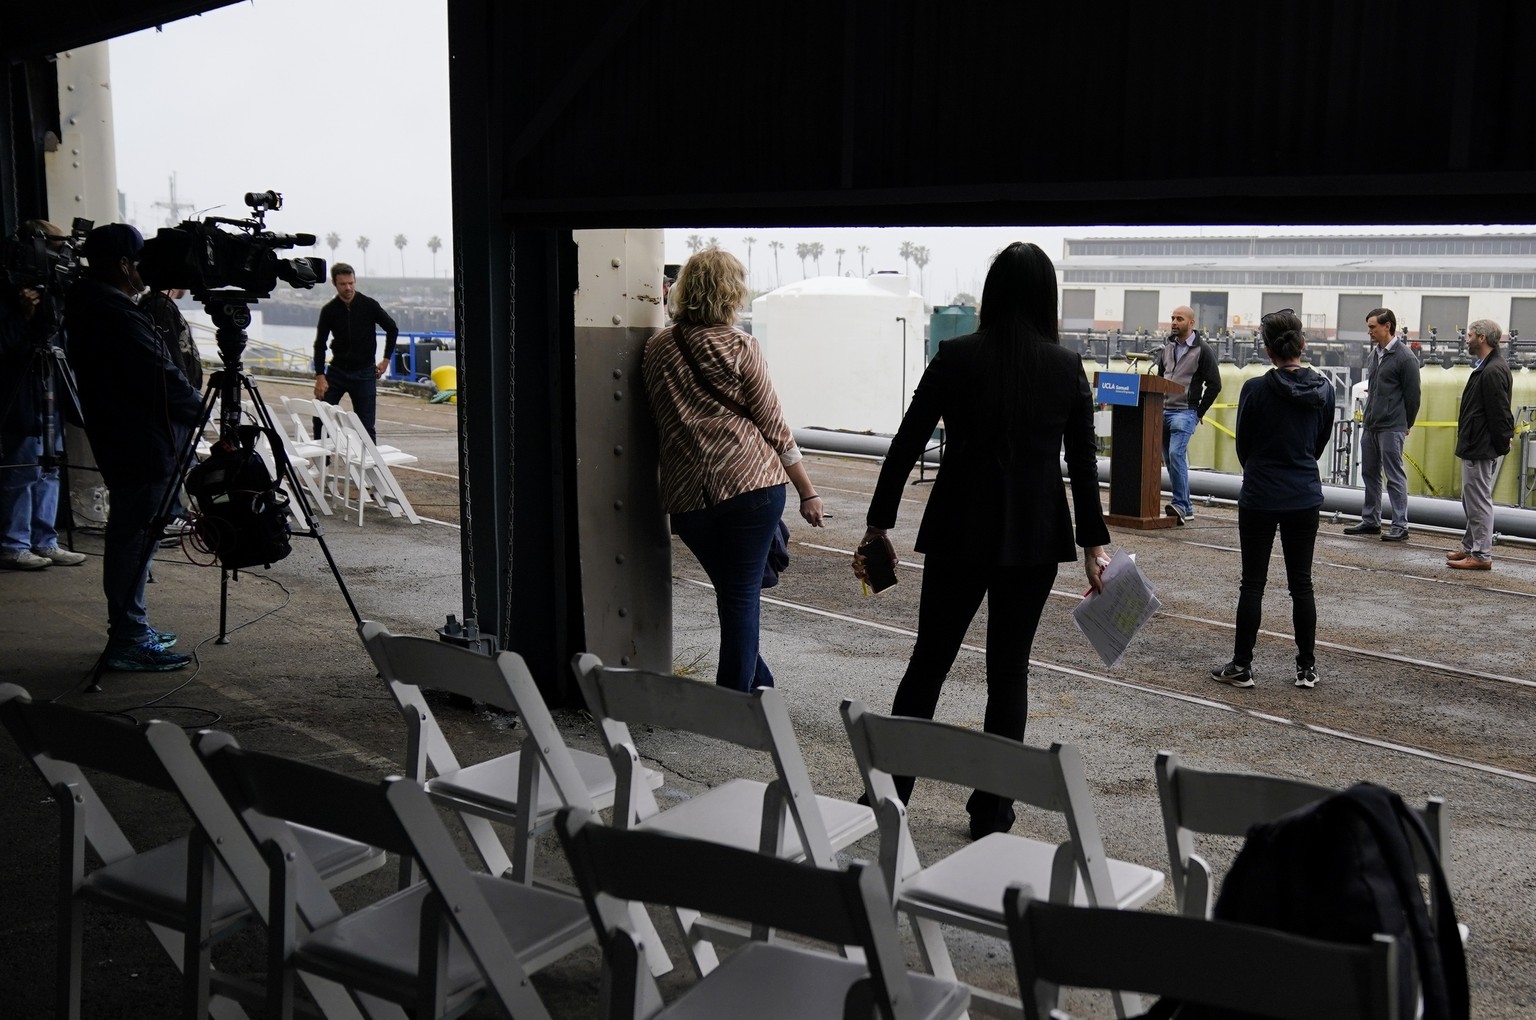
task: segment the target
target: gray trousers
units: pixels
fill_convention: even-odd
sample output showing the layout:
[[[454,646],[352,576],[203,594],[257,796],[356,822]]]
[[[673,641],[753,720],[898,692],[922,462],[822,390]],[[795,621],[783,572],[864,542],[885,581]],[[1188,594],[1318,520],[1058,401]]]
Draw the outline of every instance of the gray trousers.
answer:
[[[1490,560],[1493,519],[1492,491],[1499,472],[1502,458],[1487,460],[1462,460],[1462,499],[1466,521],[1466,526],[1462,539],[1462,548],[1479,560]]]
[[[1403,465],[1403,449],[1406,432],[1363,430],[1361,434],[1361,461],[1364,498],[1361,516],[1362,524],[1380,526],[1381,480],[1384,472],[1392,511],[1391,527],[1406,528],[1408,524],[1407,511],[1407,480]]]

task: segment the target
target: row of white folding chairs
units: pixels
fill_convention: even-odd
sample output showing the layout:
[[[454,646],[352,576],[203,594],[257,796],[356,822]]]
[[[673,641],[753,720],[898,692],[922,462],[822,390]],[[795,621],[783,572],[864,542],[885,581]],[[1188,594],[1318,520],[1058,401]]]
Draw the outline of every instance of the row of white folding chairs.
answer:
[[[413,524],[421,522],[391,469],[416,463],[418,458],[391,445],[379,445],[373,440],[354,411],[324,401],[282,396],[286,420],[282,429],[290,457],[308,465],[307,472],[321,490],[337,497],[343,508],[351,508],[353,487],[358,491],[356,506],[359,526],[363,525],[365,504],[375,503],[396,517],[404,517]],[[319,423],[319,437],[313,437],[312,422]]]

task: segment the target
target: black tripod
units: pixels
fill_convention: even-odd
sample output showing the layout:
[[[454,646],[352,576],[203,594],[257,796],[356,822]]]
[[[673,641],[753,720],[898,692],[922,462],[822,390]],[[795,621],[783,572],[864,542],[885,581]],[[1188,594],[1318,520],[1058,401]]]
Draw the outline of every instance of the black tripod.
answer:
[[[169,521],[176,494],[196,460],[197,443],[218,404],[220,441],[237,445],[243,415],[241,392],[246,392],[259,427],[266,432],[280,480],[286,480],[289,493],[297,505],[306,530],[290,530],[291,534],[316,539],[356,625],[361,625],[361,617],[319,527],[304,489],[286,452],[268,408],[250,376],[243,370],[242,357],[248,338],[245,330],[251,320],[249,304],[258,298],[245,292],[222,290],[204,296],[203,305],[216,327],[216,341],[223,366],[207,380],[200,422],[190,433],[178,458],[178,468],[147,531],[140,570],[147,566]],[[228,644],[227,612],[229,579],[239,570],[221,566],[219,644]],[[93,670],[91,691],[100,690],[98,680],[106,659],[105,651]]]

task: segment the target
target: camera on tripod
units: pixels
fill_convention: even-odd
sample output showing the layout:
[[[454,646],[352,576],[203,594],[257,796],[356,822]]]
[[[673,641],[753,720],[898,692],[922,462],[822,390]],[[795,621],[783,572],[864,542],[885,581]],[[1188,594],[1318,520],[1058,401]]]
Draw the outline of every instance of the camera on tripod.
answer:
[[[265,214],[282,208],[282,195],[270,191],[245,193],[244,200],[254,213],[250,220],[208,216],[161,229],[144,244],[139,267],[142,278],[154,289],[176,288],[189,291],[198,300],[207,301],[219,291],[239,290],[246,301],[269,297],[280,281],[296,288],[308,289],[325,279],[326,261],[318,257],[278,258],[278,250],[315,245],[314,234],[283,234],[266,229]]]
[[[85,237],[93,227],[93,221],[76,217],[73,222],[72,231],[68,236],[53,236],[37,226],[24,226],[15,238],[0,239],[0,271],[4,272],[7,283],[14,288],[29,288],[61,296],[77,279],[81,270],[80,251]]]

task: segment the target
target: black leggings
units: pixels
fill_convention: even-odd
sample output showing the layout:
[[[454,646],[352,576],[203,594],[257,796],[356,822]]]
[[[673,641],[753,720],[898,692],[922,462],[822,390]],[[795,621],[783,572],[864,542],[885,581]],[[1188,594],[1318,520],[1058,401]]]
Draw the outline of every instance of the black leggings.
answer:
[[[987,599],[989,612],[986,645],[987,700],[984,731],[1021,741],[1026,727],[1028,703],[1028,661],[1040,617],[1058,568],[1055,563],[1008,567],[949,562],[932,555],[925,561],[916,644],[906,671],[896,693],[891,711],[893,715],[933,719],[943,684],[984,595]],[[895,782],[902,801],[910,800],[913,778],[897,776]]]
[[[1262,604],[1275,534],[1279,531],[1292,607],[1297,669],[1304,669],[1315,665],[1316,608],[1311,568],[1319,520],[1318,508],[1277,513],[1238,507],[1238,526],[1241,548],[1241,582],[1237,610],[1233,662],[1250,667],[1262,615]]]

